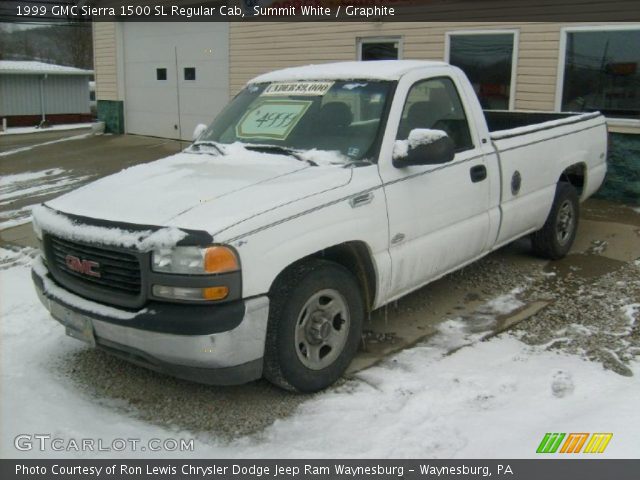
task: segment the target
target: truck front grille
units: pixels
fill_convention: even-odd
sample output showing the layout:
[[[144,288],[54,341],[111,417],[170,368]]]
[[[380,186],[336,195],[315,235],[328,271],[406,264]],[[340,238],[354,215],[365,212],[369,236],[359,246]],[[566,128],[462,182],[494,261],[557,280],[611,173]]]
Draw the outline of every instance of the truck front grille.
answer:
[[[92,291],[96,290],[100,293],[114,293],[118,296],[123,296],[139,297],[141,290],[141,271],[139,258],[128,252],[103,248],[98,246],[71,241],[57,237],[49,236],[49,243],[48,255],[50,264],[54,267],[52,272],[56,278],[72,290],[74,285],[78,285],[82,292]]]

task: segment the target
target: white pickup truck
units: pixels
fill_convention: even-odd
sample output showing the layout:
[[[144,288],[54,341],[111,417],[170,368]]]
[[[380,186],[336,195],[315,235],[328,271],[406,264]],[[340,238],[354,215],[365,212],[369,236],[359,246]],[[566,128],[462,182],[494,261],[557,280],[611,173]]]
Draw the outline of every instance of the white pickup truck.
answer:
[[[184,152],[155,162],[132,167],[52,200],[34,210],[34,227],[43,252],[34,264],[32,274],[40,299],[69,334],[146,367],[196,381],[215,384],[243,383],[263,376],[284,388],[307,392],[326,388],[342,375],[357,351],[366,314],[518,238],[530,234],[535,253],[554,260],[567,254],[577,232],[579,202],[597,191],[606,174],[606,120],[599,114],[483,112],[473,89],[461,70],[441,62],[409,61],[341,63],[292,68],[265,74],[251,80],[209,127],[198,126],[195,140]]]

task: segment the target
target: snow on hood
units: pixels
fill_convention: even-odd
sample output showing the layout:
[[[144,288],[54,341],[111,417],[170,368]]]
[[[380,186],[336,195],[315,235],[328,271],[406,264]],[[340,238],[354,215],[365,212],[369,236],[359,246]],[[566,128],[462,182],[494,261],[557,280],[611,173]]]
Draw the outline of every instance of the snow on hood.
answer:
[[[88,225],[82,225],[72,219],[44,206],[35,206],[32,212],[35,228],[51,233],[59,237],[74,241],[89,242],[99,238],[102,244],[128,248],[134,248],[141,251],[148,251],[159,248],[166,248],[175,246],[179,241],[186,237],[186,233],[174,227],[168,227],[157,230],[150,230],[130,231],[118,228]]]
[[[223,147],[227,155],[212,154],[213,149],[208,153],[183,152],[151,163],[135,166],[82,187],[46,203],[52,209],[68,214],[97,219],[141,225],[149,225],[207,231],[213,233],[252,217],[309,196],[346,185],[351,179],[350,169],[332,165],[325,161],[316,166],[290,156],[250,151],[236,145]],[[56,228],[64,231],[58,219],[42,225],[43,229]],[[140,231],[133,238],[127,240],[131,246],[146,247],[135,242],[139,241]],[[43,217],[42,213],[36,212],[38,223]],[[121,244],[123,231],[116,234]],[[308,155],[319,161],[318,155]],[[333,158],[327,154],[322,160]],[[89,236],[99,232],[89,232]]]

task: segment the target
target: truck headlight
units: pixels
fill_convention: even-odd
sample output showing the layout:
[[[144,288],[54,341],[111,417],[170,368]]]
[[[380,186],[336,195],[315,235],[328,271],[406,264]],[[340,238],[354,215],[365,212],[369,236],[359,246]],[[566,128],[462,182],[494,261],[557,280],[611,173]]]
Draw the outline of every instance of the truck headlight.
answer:
[[[236,271],[239,270],[239,261],[234,251],[228,247],[220,246],[201,247],[182,246],[157,250],[152,253],[152,269],[157,272],[175,274],[185,274],[200,275],[217,274]]]

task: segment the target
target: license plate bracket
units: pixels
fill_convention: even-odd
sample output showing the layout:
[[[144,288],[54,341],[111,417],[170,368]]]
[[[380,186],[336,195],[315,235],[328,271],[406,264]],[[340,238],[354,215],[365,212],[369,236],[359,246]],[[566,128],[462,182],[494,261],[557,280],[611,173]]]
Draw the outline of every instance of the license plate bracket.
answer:
[[[89,317],[85,316],[52,301],[51,306],[51,315],[64,326],[67,335],[82,341],[94,347],[96,344],[92,321]]]

